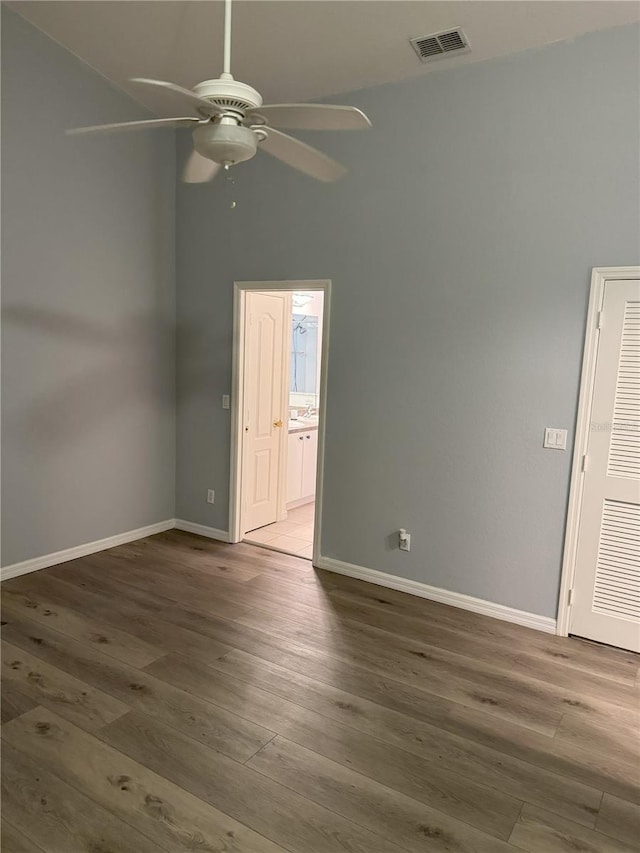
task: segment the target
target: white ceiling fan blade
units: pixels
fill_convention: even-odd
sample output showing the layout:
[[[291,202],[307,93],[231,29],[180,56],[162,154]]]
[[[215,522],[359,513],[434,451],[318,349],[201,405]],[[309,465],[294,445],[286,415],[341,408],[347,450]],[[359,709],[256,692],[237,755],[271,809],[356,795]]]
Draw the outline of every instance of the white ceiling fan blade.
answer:
[[[249,112],[248,121],[253,124],[257,124],[262,121],[269,126],[290,129],[317,130],[351,130],[366,129],[371,127],[371,123],[367,116],[360,110],[352,106],[346,106],[319,104],[283,104],[281,105],[265,105]]]
[[[116,123],[70,129],[65,132],[69,135],[95,133],[105,133],[117,131],[142,130],[166,127],[176,127],[191,126],[199,124],[201,120],[191,117],[186,117],[182,118],[175,118],[157,119],[128,122]]]
[[[267,134],[266,138],[258,144],[260,148],[290,166],[320,181],[329,182],[337,180],[346,173],[347,169],[322,152],[297,139],[272,128],[257,128]]]
[[[194,150],[190,155],[183,172],[182,179],[184,183],[203,183],[212,180],[222,167],[217,163],[202,156]]]
[[[202,116],[210,117],[214,115],[221,115],[225,112],[221,108],[202,98],[190,90],[169,82],[145,78],[131,78],[131,82],[142,84],[158,88],[172,94],[176,98],[182,99],[184,106],[188,102],[192,108]]]

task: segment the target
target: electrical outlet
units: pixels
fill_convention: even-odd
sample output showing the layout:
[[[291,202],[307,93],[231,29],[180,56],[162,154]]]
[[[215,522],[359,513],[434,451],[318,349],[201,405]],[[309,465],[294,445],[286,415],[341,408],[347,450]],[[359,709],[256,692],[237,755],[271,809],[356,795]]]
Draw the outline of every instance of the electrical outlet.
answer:
[[[207,502],[213,505],[215,497],[215,493],[213,489],[209,489],[207,492]]]
[[[399,546],[400,550],[405,551],[410,551],[411,541],[411,534],[407,533],[406,529],[400,529],[398,533],[399,533]]]
[[[226,394],[222,396],[222,408],[225,409],[229,409],[230,407],[230,396]]]

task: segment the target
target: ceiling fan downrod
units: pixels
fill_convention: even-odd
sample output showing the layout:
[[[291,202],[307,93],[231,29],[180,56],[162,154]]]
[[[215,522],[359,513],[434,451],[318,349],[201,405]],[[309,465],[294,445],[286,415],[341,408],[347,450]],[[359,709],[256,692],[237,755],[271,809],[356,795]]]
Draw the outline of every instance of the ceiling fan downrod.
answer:
[[[231,72],[231,28],[232,6],[232,0],[224,0],[224,48],[223,71],[220,78],[233,79]]]

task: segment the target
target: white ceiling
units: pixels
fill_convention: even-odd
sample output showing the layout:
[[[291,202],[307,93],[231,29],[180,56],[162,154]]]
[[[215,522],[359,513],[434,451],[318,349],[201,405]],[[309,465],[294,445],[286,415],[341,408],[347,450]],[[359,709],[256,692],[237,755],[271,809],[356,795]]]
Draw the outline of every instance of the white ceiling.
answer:
[[[324,97],[382,83],[400,80],[537,47],[592,31],[640,20],[640,3],[623,0],[492,0],[450,0],[436,3],[429,0],[238,0],[233,4],[233,76],[258,88],[266,102],[300,101]],[[7,4],[158,115],[167,114],[162,99],[126,82],[131,76],[156,77],[191,87],[199,81],[218,76],[222,65],[223,2],[195,2],[188,0],[97,2],[47,0],[38,2],[11,2]],[[471,53],[422,65],[408,42],[409,38],[461,25],[471,42]]]

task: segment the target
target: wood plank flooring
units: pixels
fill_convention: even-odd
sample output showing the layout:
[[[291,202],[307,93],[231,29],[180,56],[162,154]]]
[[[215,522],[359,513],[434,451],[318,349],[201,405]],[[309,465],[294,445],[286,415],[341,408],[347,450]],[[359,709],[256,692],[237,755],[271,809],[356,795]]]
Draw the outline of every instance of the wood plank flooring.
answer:
[[[169,532],[6,582],[2,586],[2,853],[131,853],[197,851],[228,853],[626,853],[640,850],[640,657],[577,640],[559,638],[314,569],[308,561],[245,544],[229,546],[175,531]]]

